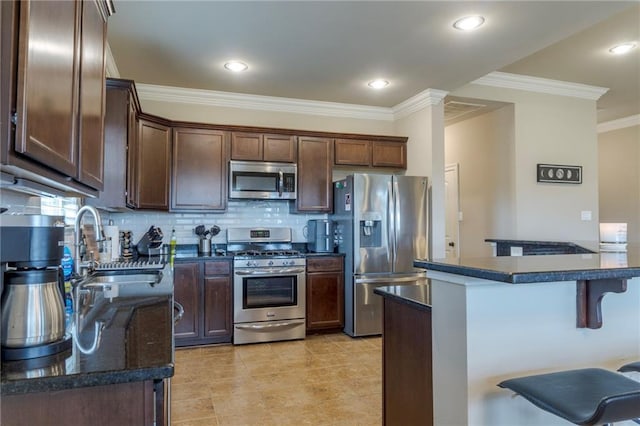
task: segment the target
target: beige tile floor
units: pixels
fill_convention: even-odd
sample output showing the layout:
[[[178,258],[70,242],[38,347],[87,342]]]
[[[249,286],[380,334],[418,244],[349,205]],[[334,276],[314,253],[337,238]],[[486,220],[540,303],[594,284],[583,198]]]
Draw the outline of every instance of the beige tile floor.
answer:
[[[171,386],[172,425],[337,425],[381,425],[381,353],[382,341],[380,337],[352,338],[343,334],[309,336],[306,340],[234,346],[229,345],[176,349],[175,372]]]

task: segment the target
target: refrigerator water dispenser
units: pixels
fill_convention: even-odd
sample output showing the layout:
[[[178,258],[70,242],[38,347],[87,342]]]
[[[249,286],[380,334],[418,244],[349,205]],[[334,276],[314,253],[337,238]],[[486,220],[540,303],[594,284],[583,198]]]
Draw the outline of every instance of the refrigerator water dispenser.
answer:
[[[360,220],[360,247],[378,247],[382,246],[382,220]]]

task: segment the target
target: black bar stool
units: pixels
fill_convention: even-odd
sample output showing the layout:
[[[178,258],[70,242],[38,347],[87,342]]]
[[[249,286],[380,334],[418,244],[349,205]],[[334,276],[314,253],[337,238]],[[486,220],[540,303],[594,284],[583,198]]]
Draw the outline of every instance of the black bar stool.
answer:
[[[634,362],[624,365],[618,369],[618,371],[623,372],[640,372],[640,361],[636,362]]]
[[[588,368],[536,375],[511,379],[501,382],[498,386],[509,389],[519,394],[540,408],[578,425],[597,425],[626,420],[630,420],[640,417],[640,383],[633,380],[621,374],[598,368]]]

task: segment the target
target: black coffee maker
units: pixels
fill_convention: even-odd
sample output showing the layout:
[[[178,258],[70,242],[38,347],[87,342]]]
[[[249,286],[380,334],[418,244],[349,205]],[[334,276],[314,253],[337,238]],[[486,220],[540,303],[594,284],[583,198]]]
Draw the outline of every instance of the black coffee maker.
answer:
[[[39,215],[13,215],[1,214],[0,219],[0,261],[1,321],[0,339],[2,360],[7,361],[43,357],[71,349],[71,338],[65,334],[64,285],[62,270],[60,266],[64,247],[64,222],[62,217]]]

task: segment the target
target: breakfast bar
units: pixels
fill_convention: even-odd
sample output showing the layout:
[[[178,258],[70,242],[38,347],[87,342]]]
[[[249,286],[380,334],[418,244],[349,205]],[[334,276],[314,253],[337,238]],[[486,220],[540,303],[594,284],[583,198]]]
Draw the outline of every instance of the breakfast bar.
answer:
[[[615,370],[624,364],[640,359],[640,252],[637,247],[629,247],[628,252],[455,259],[451,260],[415,260],[414,266],[426,268],[431,287],[430,308],[432,325],[433,425],[559,425],[567,422],[538,408],[509,391],[496,387],[499,382],[511,378],[556,371],[593,367]],[[379,293],[387,300],[400,298],[391,286]]]

